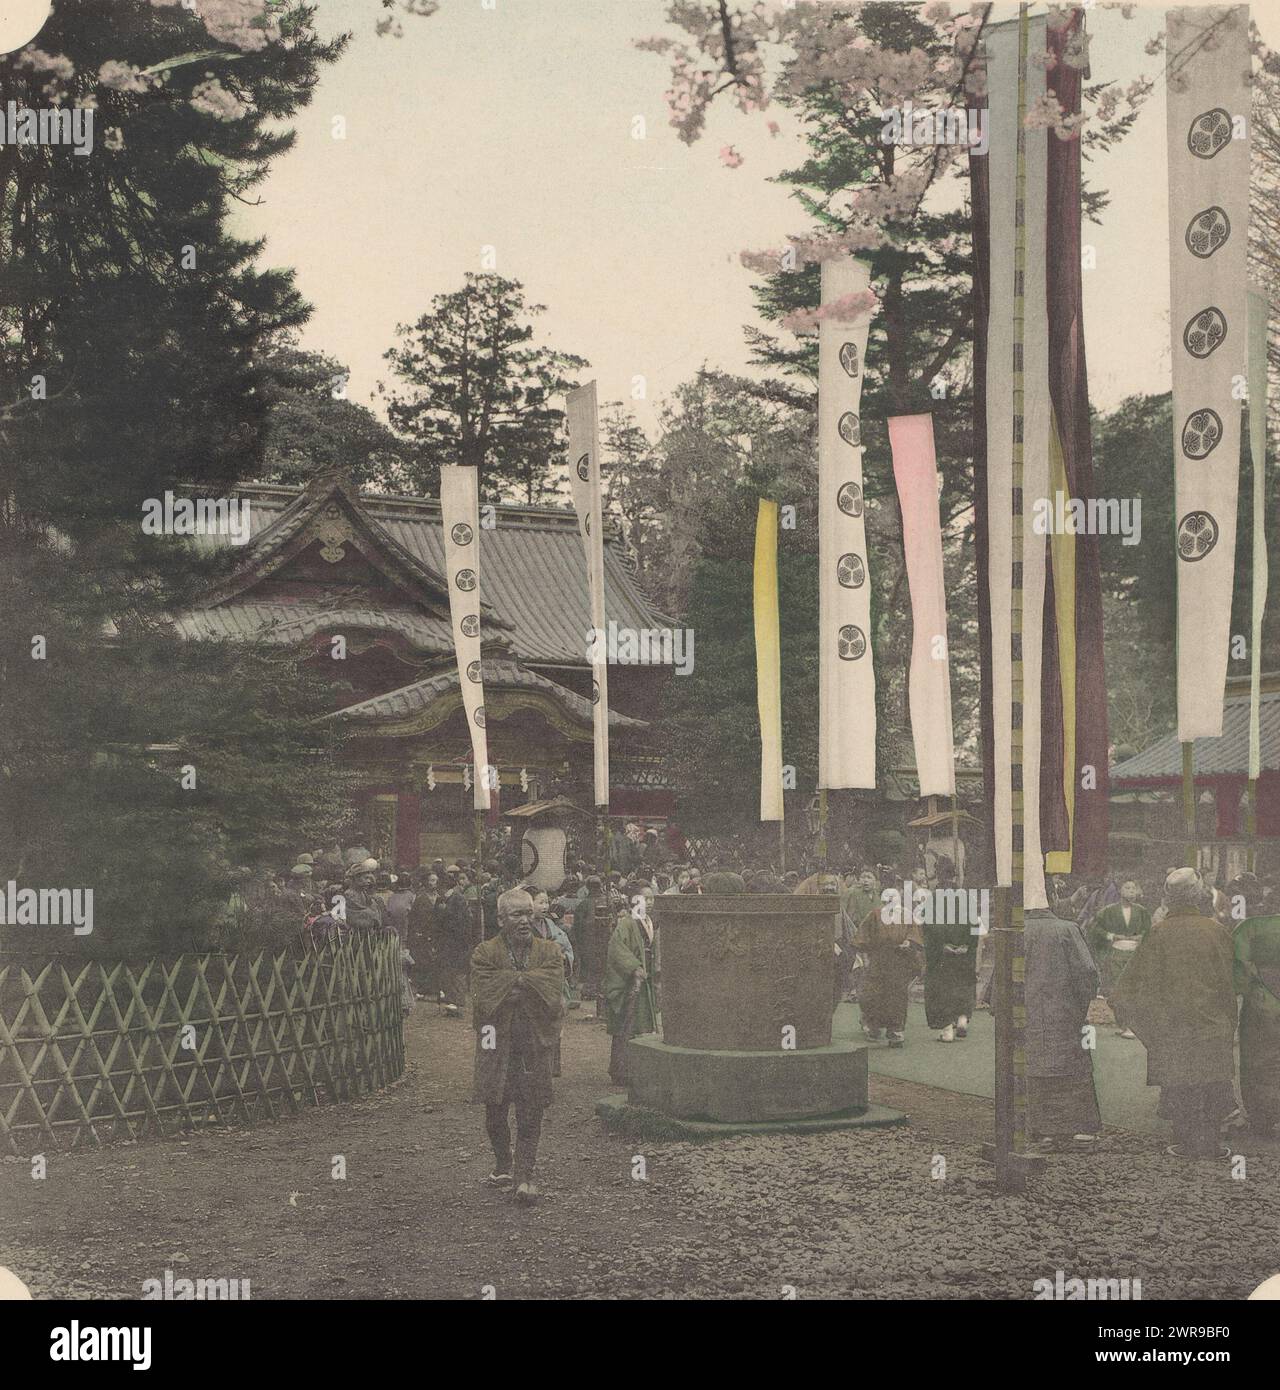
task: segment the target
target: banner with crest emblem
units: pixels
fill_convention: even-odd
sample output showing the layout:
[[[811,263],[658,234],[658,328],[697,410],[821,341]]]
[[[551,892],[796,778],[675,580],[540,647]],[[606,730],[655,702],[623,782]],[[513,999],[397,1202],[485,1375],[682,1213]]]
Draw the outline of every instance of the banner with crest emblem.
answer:
[[[820,660],[818,785],[825,789],[876,787],[876,722],[875,685],[870,620],[870,576],[865,532],[860,403],[870,312],[863,312],[850,322],[830,316],[819,320],[818,470],[819,476],[819,614]],[[868,291],[871,273],[866,261],[845,257],[822,263],[821,300],[824,307]]]
[[[451,618],[461,694],[471,737],[474,768],[473,785],[473,807],[477,810],[489,810],[491,773],[488,765],[481,655],[478,483],[477,469],[469,466],[447,466],[440,469],[440,499]]]
[[[572,494],[586,557],[591,629],[586,635],[587,651],[592,662],[592,694],[594,725],[594,796],[597,809],[607,809],[609,802],[609,768],[607,654],[604,581],[603,512],[600,471],[597,390],[594,380],[568,393],[566,398]]]
[[[1242,392],[1247,370],[1247,260],[1250,146],[1247,136],[1251,94],[1248,6],[1201,6],[1167,10],[1166,68],[1177,597],[1177,687],[1178,737],[1183,742],[1222,735],[1235,562]]]

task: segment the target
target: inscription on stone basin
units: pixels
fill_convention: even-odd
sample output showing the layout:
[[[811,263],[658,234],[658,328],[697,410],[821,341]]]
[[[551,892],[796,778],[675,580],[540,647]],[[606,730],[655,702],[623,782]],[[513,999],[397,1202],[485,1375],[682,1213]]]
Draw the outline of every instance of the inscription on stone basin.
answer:
[[[668,1045],[702,1049],[751,1051],[782,1048],[785,1028],[793,1028],[796,1049],[823,1047],[830,1043],[834,976],[834,934],[839,905],[835,897],[751,894],[735,896],[659,896],[654,904],[662,967],[662,1035]]]

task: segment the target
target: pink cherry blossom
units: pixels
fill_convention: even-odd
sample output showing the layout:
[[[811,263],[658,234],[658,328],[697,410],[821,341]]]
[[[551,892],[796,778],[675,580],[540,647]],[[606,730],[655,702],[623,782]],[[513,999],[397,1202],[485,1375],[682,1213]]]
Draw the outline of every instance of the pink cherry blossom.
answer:
[[[223,88],[216,78],[210,78],[196,87],[193,91],[189,104],[197,110],[224,121],[236,120],[242,118],[250,108],[235,95]]]
[[[105,87],[122,92],[141,93],[146,92],[153,84],[141,71],[128,63],[116,60],[107,60],[99,69],[98,80]]]
[[[881,302],[871,289],[867,289],[843,296],[824,305],[799,309],[784,316],[781,320],[782,326],[792,332],[799,334],[815,332],[821,322],[828,320],[844,323],[852,322],[875,312]]]

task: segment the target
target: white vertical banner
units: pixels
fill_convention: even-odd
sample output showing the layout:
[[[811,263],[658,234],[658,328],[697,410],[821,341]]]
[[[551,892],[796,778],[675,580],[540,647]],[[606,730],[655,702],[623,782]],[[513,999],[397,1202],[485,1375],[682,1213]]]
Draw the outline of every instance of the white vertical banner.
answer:
[[[461,693],[471,737],[474,768],[473,785],[473,805],[476,810],[490,809],[490,776],[487,749],[481,655],[478,483],[477,469],[469,466],[447,466],[440,469],[440,498],[451,617]]]
[[[592,694],[594,725],[594,796],[597,809],[607,809],[609,802],[609,767],[607,657],[608,648],[605,609],[602,488],[600,470],[597,389],[595,381],[570,391],[566,396],[571,488],[585,551],[590,603],[591,631],[586,634],[588,653],[592,662]]]
[[[876,706],[870,615],[870,574],[865,531],[860,401],[871,312],[864,312],[851,322],[826,317],[819,321],[818,467],[819,477],[819,615],[820,657],[818,786],[822,788],[874,788],[876,784]],[[870,289],[869,264],[849,257],[823,262],[821,269],[821,300],[823,307]]]
[[[1250,54],[1247,6],[1200,6],[1166,10],[1166,70],[1177,597],[1177,699],[1179,740],[1221,736],[1229,649],[1239,482],[1241,384],[1246,380],[1248,339],[1246,294],[1249,175]]]
[[[987,431],[987,485],[996,785],[994,789],[997,883],[1008,886],[1012,880],[1012,568],[1013,560],[1012,493],[1015,410],[1012,381],[1014,340],[1019,31],[1017,22],[993,26],[986,34],[989,118],[990,268],[986,409]],[[1046,271],[1048,138],[1057,138],[1041,128],[1026,131],[1024,270],[1022,275],[1024,390],[1020,422],[1023,441],[1023,567],[1022,578],[1023,880],[1025,908],[1047,907],[1040,833],[1040,784],[1043,621],[1048,536],[1036,530],[1037,500],[1050,498],[1049,456],[1051,419]],[[1046,95],[1046,68],[1029,61],[1026,80],[1026,109],[1033,110]],[[1030,18],[1028,54],[1042,54],[1047,48],[1046,16]]]

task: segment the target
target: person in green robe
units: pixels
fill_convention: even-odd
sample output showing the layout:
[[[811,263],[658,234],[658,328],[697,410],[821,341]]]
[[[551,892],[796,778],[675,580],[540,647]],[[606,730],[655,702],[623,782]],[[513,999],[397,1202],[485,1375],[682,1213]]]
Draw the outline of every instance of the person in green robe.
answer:
[[[880,886],[873,869],[863,868],[854,882],[846,881],[846,885],[840,894],[842,910],[853,932],[857,932],[870,912],[878,911],[881,905]]]
[[[1152,914],[1139,900],[1142,890],[1137,882],[1130,880],[1120,884],[1120,901],[1103,907],[1093,918],[1088,928],[1088,942],[1101,977],[1100,992],[1109,999],[1137,945],[1147,935],[1152,923]],[[1134,1037],[1130,1030],[1121,1030],[1121,1036]]]
[[[1251,1130],[1264,1134],[1273,1131],[1280,1117],[1280,915],[1245,919],[1234,932],[1234,977],[1236,993],[1244,997],[1239,1019],[1240,1080],[1241,1097]]]
[[[654,931],[651,916],[653,889],[647,887],[633,895],[630,906],[621,911],[608,945],[603,985],[607,1032],[613,1040],[610,1064],[610,1078],[616,1085],[626,1084],[626,1043],[632,1037],[657,1031],[657,1009],[653,986],[654,964]]]

